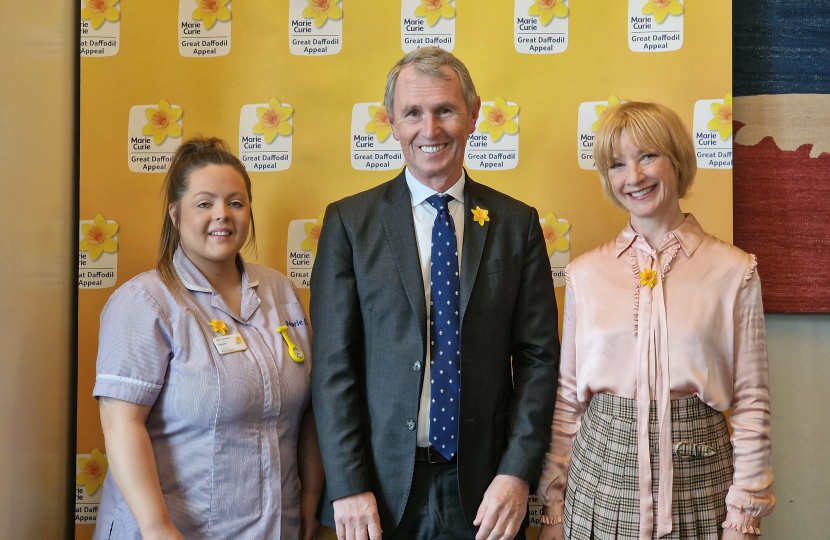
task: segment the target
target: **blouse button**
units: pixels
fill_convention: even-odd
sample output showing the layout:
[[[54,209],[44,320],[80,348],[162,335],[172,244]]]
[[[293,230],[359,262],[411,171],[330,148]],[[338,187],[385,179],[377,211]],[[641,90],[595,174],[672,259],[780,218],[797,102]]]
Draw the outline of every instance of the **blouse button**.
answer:
[[[413,430],[414,430],[416,425],[414,420],[408,420],[407,424],[408,430],[412,431]]]
[[[415,361],[413,365],[413,370],[416,372],[420,372],[421,370],[421,362],[419,361]]]

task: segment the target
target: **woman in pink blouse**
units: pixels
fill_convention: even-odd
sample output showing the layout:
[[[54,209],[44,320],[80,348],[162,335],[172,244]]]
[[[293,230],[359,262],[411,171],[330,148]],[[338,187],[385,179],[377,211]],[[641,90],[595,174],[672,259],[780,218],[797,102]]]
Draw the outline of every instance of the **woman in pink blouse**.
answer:
[[[682,213],[679,202],[693,182],[697,163],[691,138],[677,113],[659,104],[630,102],[609,110],[595,138],[594,155],[607,199],[630,213],[630,222],[617,238],[574,260],[568,268],[559,388],[552,428],[552,440],[538,491],[544,505],[541,539],[756,539],[761,517],[768,515],[775,505],[770,461],[768,365],[760,283],[754,257],[704,232],[693,215]],[[723,413],[731,408],[731,441]]]

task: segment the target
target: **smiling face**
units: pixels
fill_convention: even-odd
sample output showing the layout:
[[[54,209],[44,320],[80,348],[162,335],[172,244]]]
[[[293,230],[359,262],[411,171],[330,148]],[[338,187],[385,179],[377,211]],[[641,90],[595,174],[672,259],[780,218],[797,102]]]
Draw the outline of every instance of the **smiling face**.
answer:
[[[400,71],[395,88],[392,121],[392,134],[401,144],[407,167],[416,179],[439,192],[443,192],[454,184],[461,176],[467,137],[474,131],[480,107],[478,98],[472,111],[468,111],[458,77],[450,67],[444,67],[443,72],[447,75],[446,79],[431,78],[419,72],[412,66],[406,66]]]
[[[218,269],[228,265],[234,265],[236,256],[247,240],[251,221],[251,207],[244,179],[241,174],[229,165],[207,165],[192,172],[188,179],[188,188],[178,207],[171,205],[168,210],[173,221],[179,230],[181,246],[188,257],[203,274],[209,269]]]
[[[630,212],[633,220],[674,219],[680,211],[677,175],[671,160],[667,155],[654,151],[641,149],[634,145],[627,135],[623,132],[614,148],[607,174],[613,193],[621,205]]]

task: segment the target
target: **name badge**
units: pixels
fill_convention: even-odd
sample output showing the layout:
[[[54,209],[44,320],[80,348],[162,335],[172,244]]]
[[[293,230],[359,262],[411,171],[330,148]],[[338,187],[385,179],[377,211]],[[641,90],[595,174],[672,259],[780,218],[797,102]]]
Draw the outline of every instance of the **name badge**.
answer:
[[[247,350],[247,346],[242,336],[238,333],[213,338],[213,341],[219,353],[223,355],[236,352]]]

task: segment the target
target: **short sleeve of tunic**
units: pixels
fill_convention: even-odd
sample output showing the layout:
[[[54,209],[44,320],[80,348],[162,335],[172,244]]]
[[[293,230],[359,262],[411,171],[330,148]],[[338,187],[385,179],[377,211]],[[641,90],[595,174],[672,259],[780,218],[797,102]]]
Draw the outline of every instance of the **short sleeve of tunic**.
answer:
[[[138,277],[125,284],[112,295],[101,314],[98,353],[96,368],[96,382],[93,392],[94,397],[110,397],[142,405],[153,406],[161,390],[172,354],[170,322],[157,301],[151,296],[143,282],[149,278],[149,273]]]

